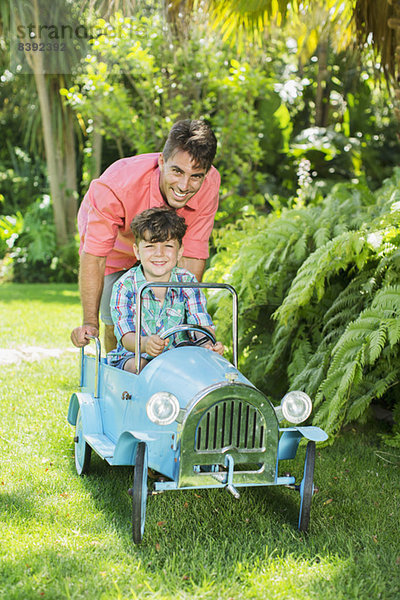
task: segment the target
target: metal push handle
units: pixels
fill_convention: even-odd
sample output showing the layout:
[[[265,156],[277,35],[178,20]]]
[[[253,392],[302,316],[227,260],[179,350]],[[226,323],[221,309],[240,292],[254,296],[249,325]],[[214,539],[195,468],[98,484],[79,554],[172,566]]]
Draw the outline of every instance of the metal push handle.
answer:
[[[227,289],[232,295],[232,327],[233,349],[233,364],[237,369],[238,357],[238,303],[237,292],[231,285],[227,284],[202,283],[194,282],[190,283],[176,282],[147,282],[139,288],[138,293],[136,311],[136,328],[135,351],[135,364],[136,374],[140,373],[141,338],[140,334],[141,330],[142,310],[143,294],[146,289],[150,287],[177,288],[189,288],[212,289]]]
[[[95,341],[96,350],[95,373],[95,390],[94,397],[97,398],[99,397],[99,389],[100,371],[99,367],[101,360],[101,344],[99,338],[95,336],[88,335],[87,338],[91,339],[91,340]],[[84,365],[85,345],[81,349],[81,358],[80,381],[80,387],[84,386],[83,385],[83,373]]]

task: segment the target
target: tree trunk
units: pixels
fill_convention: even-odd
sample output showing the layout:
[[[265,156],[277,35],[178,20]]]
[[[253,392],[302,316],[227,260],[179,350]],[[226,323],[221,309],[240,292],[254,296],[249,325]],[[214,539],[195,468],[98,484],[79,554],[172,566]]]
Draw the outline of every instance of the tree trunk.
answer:
[[[64,156],[64,163],[65,183],[63,191],[64,209],[68,237],[72,237],[76,231],[77,196],[76,152],[73,120],[70,107],[67,107],[63,115],[65,124],[64,129],[64,146],[62,152]]]
[[[43,63],[43,57],[41,52],[33,52],[25,51],[25,57],[33,72],[39,101],[44,141],[45,153],[54,218],[57,237],[57,242],[60,246],[66,244],[68,240],[66,221],[64,210],[62,192],[62,179],[57,164],[57,146],[55,133],[52,120],[51,90],[45,75]],[[33,19],[37,30],[39,23],[39,9],[37,1],[33,1]]]
[[[92,142],[92,179],[98,178],[101,173],[102,145],[102,136],[98,129],[100,124],[98,118],[94,117],[93,129]]]
[[[68,242],[70,236],[75,233],[75,223],[77,203],[76,155],[72,111],[67,108],[64,112],[59,94],[59,89],[66,86],[60,84],[57,76],[46,75],[43,63],[43,56],[41,52],[33,52],[25,51],[25,58],[33,73],[38,97],[41,117],[48,178],[58,245],[62,246]],[[23,15],[27,23],[30,18],[38,32],[39,28],[39,19],[40,13],[38,0],[31,0],[31,5],[25,4],[25,8],[29,11]],[[14,16],[17,26],[21,25],[18,11],[23,6],[16,2]],[[59,122],[63,123],[62,131],[58,131]],[[58,111],[54,119],[53,110]]]
[[[40,52],[34,53],[34,75],[39,101],[44,138],[45,152],[53,210],[55,226],[57,235],[57,242],[61,246],[67,243],[68,239],[67,228],[64,207],[62,187],[62,177],[57,167],[57,146],[51,118],[51,105],[48,88],[46,80],[46,76],[43,72],[41,61]]]
[[[318,60],[317,88],[316,97],[316,114],[315,119],[317,127],[325,127],[328,113],[327,83],[328,77],[328,40],[321,40],[317,50]]]

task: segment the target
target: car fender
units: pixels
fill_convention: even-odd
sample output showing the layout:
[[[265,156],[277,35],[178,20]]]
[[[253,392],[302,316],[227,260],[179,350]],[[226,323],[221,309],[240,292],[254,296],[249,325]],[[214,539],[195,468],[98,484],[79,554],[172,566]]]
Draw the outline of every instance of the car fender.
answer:
[[[287,460],[295,458],[298,446],[300,441],[303,437],[309,440],[317,442],[322,442],[327,440],[328,436],[321,428],[314,426],[299,426],[295,427],[281,428],[280,430],[281,434],[278,446],[278,460]]]
[[[137,443],[141,441],[146,443],[155,442],[158,438],[145,432],[139,431],[130,431],[130,430],[122,433],[119,437],[115,449],[113,459],[114,464],[122,465],[124,464],[129,465],[134,464],[134,461]]]
[[[81,415],[84,434],[101,434],[103,430],[102,427],[102,422],[100,409],[98,401],[91,394],[79,392],[77,393],[73,393],[70,399],[67,421],[72,425],[76,425],[78,410],[81,409]]]

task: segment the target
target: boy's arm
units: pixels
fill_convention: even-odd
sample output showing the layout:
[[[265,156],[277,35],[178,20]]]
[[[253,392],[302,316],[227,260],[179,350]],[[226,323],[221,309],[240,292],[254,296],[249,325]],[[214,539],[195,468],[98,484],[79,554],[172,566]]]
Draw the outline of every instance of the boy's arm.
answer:
[[[204,344],[204,347],[216,352],[221,355],[223,355],[225,349],[222,343],[218,341],[213,345],[210,340]],[[215,331],[214,327],[209,326],[204,327],[209,331],[215,336]]]
[[[136,331],[135,326],[137,291],[133,280],[127,276],[123,281],[119,280],[114,284],[111,299],[111,313],[115,328],[116,337],[127,351],[135,353],[136,349]],[[141,353],[145,352],[151,356],[154,357],[160,354],[168,343],[168,340],[163,340],[157,335],[151,335],[149,336],[141,336]]]
[[[168,344],[168,339],[162,340],[157,334],[149,336],[142,336],[141,341],[141,353],[146,353],[153,357],[158,356],[164,349]],[[136,333],[132,332],[128,332],[122,337],[121,342],[125,349],[131,352],[135,352],[136,348]]]
[[[212,323],[212,321],[207,309],[205,296],[201,290],[197,288],[195,296],[197,297],[195,302],[191,306],[193,316],[199,321],[201,322],[205,319]],[[210,340],[209,342],[204,343],[204,347],[209,349],[223,356],[225,348],[222,343],[217,341],[213,345]],[[205,322],[203,326],[215,336],[215,327],[211,324],[207,325]]]

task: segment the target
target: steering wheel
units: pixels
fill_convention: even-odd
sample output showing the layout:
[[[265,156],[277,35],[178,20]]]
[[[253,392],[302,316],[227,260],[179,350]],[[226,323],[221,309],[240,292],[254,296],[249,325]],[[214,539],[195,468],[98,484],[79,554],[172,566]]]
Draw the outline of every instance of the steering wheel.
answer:
[[[171,328],[162,333],[160,336],[161,339],[165,339],[177,333],[185,331],[193,331],[203,333],[202,337],[199,338],[193,341],[182,341],[174,347],[191,346],[200,346],[205,342],[210,340],[213,345],[216,343],[216,339],[212,333],[207,329],[199,325],[182,324]]]

